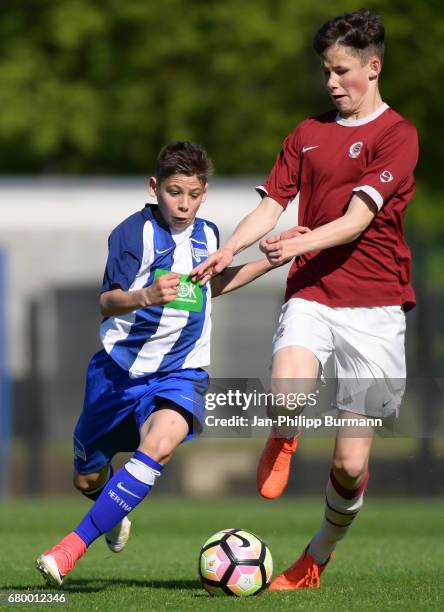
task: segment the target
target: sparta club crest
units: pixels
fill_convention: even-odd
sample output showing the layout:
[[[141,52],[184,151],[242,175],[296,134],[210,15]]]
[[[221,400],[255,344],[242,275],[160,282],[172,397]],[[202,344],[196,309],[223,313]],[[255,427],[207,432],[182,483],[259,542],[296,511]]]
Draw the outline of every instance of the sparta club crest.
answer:
[[[363,145],[363,141],[358,141],[350,146],[349,151],[349,157],[352,158],[357,158],[360,154],[362,150]]]

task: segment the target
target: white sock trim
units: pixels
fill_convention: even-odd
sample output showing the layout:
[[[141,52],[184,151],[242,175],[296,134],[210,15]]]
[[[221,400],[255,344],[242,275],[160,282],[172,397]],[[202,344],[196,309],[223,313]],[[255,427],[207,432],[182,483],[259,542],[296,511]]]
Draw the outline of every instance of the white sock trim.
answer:
[[[124,467],[132,476],[141,482],[147,485],[154,486],[156,479],[160,476],[160,472],[148,466],[141,461],[133,457]]]
[[[357,498],[351,499],[347,499],[343,497],[337,492],[332,483],[330,479],[329,479],[326,492],[326,497],[330,505],[336,510],[349,513],[353,513],[358,511],[362,508],[364,500],[364,490]]]

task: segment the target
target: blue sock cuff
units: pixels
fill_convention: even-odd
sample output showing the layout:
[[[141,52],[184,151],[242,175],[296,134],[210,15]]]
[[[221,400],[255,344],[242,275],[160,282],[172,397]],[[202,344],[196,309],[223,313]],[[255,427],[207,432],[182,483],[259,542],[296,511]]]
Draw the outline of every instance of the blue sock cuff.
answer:
[[[140,451],[136,450],[133,456],[136,459],[140,461],[149,467],[160,472],[163,470],[164,466],[160,464],[146,454]]]

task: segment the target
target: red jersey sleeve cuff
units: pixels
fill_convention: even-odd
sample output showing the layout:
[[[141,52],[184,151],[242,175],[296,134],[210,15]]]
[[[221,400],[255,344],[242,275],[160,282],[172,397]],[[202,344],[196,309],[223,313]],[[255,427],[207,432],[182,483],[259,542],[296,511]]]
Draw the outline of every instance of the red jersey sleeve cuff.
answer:
[[[371,186],[367,185],[364,185],[353,188],[352,192],[362,191],[368,195],[374,202],[379,210],[383,207],[384,201],[382,196],[376,189]]]
[[[255,187],[256,192],[262,197],[262,198],[268,196],[268,191],[263,185],[259,185]]]
[[[261,196],[261,198],[265,197],[269,197],[274,200],[279,204],[280,204],[285,210],[290,202],[291,201],[284,200],[281,198],[277,196],[272,192],[269,192],[265,186],[264,185],[260,185],[256,187],[255,188],[256,192]]]

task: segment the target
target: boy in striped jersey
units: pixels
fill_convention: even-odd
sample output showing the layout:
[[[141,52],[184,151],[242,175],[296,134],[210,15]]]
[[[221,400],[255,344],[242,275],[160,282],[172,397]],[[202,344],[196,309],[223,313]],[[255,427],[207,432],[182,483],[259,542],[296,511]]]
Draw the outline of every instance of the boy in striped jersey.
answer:
[[[191,282],[188,276],[191,270],[219,248],[218,230],[214,224],[195,216],[206,197],[211,164],[204,150],[198,145],[187,142],[176,142],[163,148],[158,157],[156,173],[150,180],[150,195],[157,197],[158,206],[150,205],[129,217],[113,230],[109,239],[109,252],[100,301],[103,320],[100,331],[103,349],[93,356],[88,368],[84,408],[74,432],[75,486],[95,503],[77,527],[57,544],[38,558],[36,566],[50,585],[57,587],[94,540],[104,534],[109,548],[114,552],[120,552],[128,540],[130,529],[129,512],[145,498],[180,443],[195,436],[202,428],[205,392],[208,386],[208,376],[203,368],[210,363],[211,296],[229,292],[248,283],[274,267],[267,259],[228,269],[203,288]],[[135,451],[133,457],[114,475],[110,462],[116,452]]]

